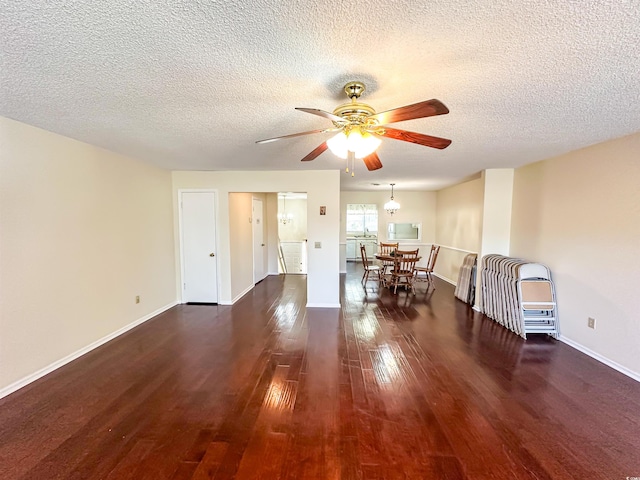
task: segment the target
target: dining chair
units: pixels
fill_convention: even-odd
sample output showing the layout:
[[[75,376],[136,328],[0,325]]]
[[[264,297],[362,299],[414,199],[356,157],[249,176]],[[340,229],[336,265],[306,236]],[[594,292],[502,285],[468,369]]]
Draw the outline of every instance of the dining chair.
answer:
[[[403,286],[407,289],[410,289],[415,296],[414,280],[415,276],[415,265],[418,260],[419,249],[403,251],[396,250],[395,253],[393,269],[391,272],[391,280],[389,286],[394,288],[394,293],[397,293],[398,286]]]
[[[432,245],[429,256],[426,266],[415,266],[415,281],[424,281],[428,282],[427,289],[431,286],[435,287],[433,283],[432,275],[436,262],[440,248],[440,245]],[[422,272],[425,275],[421,275]]]
[[[379,254],[384,255],[389,255],[394,252],[398,249],[399,243],[397,242],[393,243],[389,243],[379,242]],[[382,275],[386,275],[388,269],[393,266],[394,261],[383,260],[381,261],[382,269]]]
[[[361,282],[366,285],[367,280],[369,279],[369,274],[373,273],[379,283],[381,283],[382,277],[380,273],[381,267],[370,263],[366,251],[366,247],[361,243],[360,249],[364,271],[363,276]]]
[[[392,243],[388,243],[380,242],[379,245],[379,252],[380,254],[387,255],[398,248],[399,244],[398,242]]]

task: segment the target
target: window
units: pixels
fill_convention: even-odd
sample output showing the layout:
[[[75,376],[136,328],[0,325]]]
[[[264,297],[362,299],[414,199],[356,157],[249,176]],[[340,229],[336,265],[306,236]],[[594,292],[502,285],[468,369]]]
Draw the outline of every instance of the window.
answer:
[[[376,204],[347,204],[346,223],[346,234],[357,235],[377,234],[378,228],[378,210]]]

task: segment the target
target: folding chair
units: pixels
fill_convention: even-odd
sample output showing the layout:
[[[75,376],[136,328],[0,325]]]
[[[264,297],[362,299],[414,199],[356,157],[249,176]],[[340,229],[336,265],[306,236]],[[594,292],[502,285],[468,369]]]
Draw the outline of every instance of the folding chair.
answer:
[[[556,310],[555,292],[553,282],[547,279],[526,279],[520,281],[518,287],[520,299],[520,312],[525,334],[528,333],[547,333],[557,338],[559,334]]]

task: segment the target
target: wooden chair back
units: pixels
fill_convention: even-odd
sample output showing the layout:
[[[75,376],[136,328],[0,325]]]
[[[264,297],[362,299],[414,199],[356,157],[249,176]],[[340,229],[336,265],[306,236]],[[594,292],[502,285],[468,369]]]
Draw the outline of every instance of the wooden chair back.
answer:
[[[363,264],[363,267],[366,269],[370,266],[366,251],[366,247],[362,244],[360,244],[360,248],[361,256]]]
[[[438,255],[440,249],[440,245],[432,245],[430,252],[429,258],[427,264],[427,272],[432,273],[435,266]]]
[[[379,253],[384,255],[388,255],[393,251],[397,250],[399,245],[399,243],[398,242],[392,243],[386,243],[380,242],[379,245]]]
[[[363,265],[364,271],[362,281],[365,285],[371,273],[373,273],[375,278],[379,284],[382,280],[380,273],[380,266],[375,265],[371,265],[367,256],[366,249],[365,245],[360,244],[360,249]]]
[[[394,293],[396,293],[398,286],[403,286],[408,289],[409,287],[415,295],[414,281],[415,273],[415,266],[418,260],[418,255],[419,249],[414,250],[405,250],[407,251],[396,250],[394,260],[393,269],[391,273],[391,284],[394,288]]]
[[[406,251],[396,250],[394,260],[393,275],[409,275],[413,276],[414,272],[415,266],[418,260],[419,249],[414,250],[408,250]]]

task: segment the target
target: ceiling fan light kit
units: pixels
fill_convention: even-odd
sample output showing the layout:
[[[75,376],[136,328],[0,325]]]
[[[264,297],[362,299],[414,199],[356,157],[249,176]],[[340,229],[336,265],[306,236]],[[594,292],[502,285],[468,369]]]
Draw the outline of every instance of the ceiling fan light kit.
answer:
[[[385,127],[386,124],[450,113],[447,107],[438,100],[433,99],[378,113],[370,105],[357,101],[366,88],[362,82],[354,81],[346,84],[344,90],[350,101],[335,108],[332,113],[317,109],[301,108],[296,109],[326,118],[333,122],[333,128],[322,129],[287,135],[258,141],[255,143],[267,143],[277,140],[310,134],[336,131],[340,132],[323,143],[302,159],[302,161],[312,161],[329,148],[336,156],[352,161],[352,176],[353,174],[353,158],[362,159],[369,171],[383,168],[376,151],[381,143],[381,137],[385,137],[440,149],[444,149],[450,144],[451,140],[393,128]]]
[[[381,143],[381,139],[375,135],[367,132],[362,132],[358,129],[351,129],[347,135],[343,130],[333,137],[327,140],[327,144],[332,153],[343,159],[348,159],[348,152],[353,152],[356,159],[361,159],[375,152]]]

